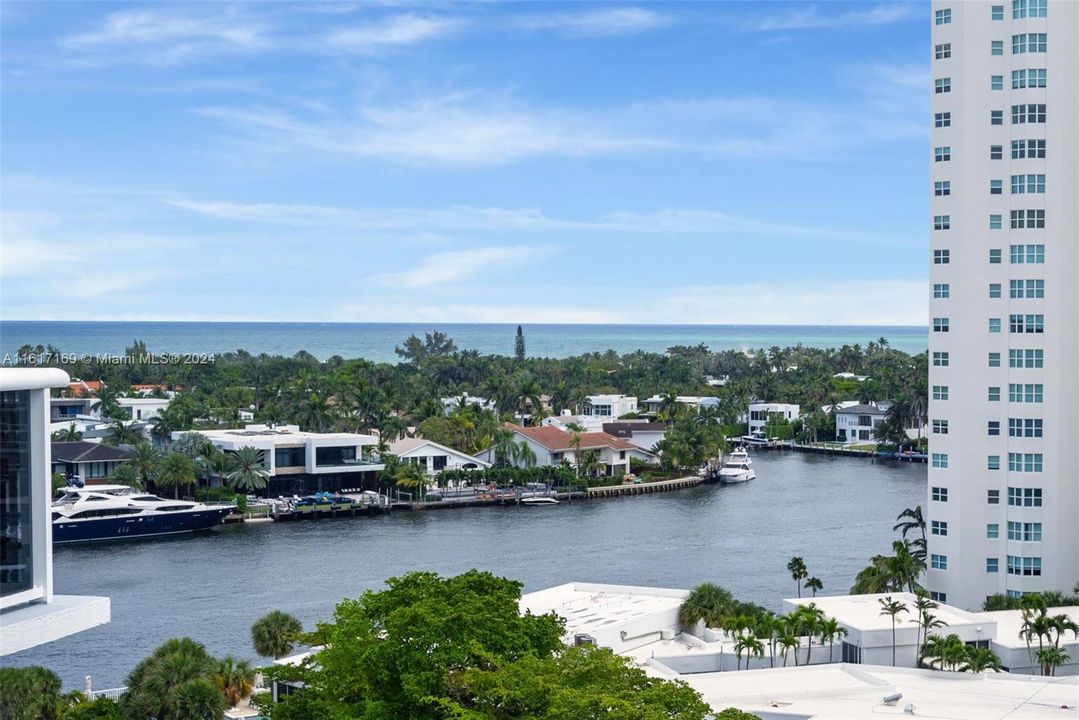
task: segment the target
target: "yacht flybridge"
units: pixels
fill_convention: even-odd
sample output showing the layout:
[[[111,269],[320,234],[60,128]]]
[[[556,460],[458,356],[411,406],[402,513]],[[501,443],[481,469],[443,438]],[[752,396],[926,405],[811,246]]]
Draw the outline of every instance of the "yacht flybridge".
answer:
[[[746,449],[739,448],[730,453],[719,472],[719,481],[724,484],[733,484],[746,482],[755,478],[755,472],[752,467],[752,461]]]
[[[54,543],[107,540],[185,533],[208,529],[221,523],[224,517],[234,510],[234,505],[209,505],[198,502],[166,499],[122,485],[98,485],[92,486],[63,488],[63,493],[52,505],[52,531]]]

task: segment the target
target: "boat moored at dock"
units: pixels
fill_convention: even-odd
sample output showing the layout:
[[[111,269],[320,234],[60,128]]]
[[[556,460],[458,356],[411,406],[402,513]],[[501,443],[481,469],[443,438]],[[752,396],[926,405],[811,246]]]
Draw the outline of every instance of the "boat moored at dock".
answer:
[[[755,472],[752,466],[752,461],[746,449],[740,448],[733,451],[727,458],[718,474],[721,484],[736,484],[746,482],[755,478]]]
[[[115,540],[186,533],[209,529],[221,523],[235,508],[233,504],[211,505],[198,502],[166,499],[122,485],[100,485],[94,486],[64,488],[64,494],[52,503],[52,529],[53,543],[64,543]]]

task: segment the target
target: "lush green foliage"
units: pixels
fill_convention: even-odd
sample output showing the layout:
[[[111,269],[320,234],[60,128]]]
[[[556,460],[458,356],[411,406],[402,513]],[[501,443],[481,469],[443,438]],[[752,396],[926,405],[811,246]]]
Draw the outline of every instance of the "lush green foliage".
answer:
[[[0,667],[0,718],[7,720],[54,720],[59,717],[62,705],[60,679],[55,673],[40,666],[33,666],[24,668]]]
[[[254,649],[259,655],[278,658],[291,652],[302,634],[302,626],[299,620],[293,616],[280,610],[273,610],[258,619],[251,628],[251,636]]]
[[[121,709],[126,720],[143,720],[148,717],[160,720],[218,720],[228,705],[224,694],[215,687],[212,680],[220,664],[208,653],[203,645],[188,638],[169,639],[134,668],[127,678],[128,690],[121,699]]]

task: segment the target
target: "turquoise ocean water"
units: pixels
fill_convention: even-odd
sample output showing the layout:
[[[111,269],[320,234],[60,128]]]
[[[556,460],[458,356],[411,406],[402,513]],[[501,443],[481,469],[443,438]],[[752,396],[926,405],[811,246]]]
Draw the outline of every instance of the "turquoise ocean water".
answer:
[[[23,345],[52,345],[66,353],[119,353],[136,338],[145,342],[150,351],[160,353],[220,353],[242,349],[252,353],[291,355],[303,349],[322,360],[332,356],[394,362],[398,360],[393,351],[408,335],[440,330],[450,335],[460,349],[473,349],[485,354],[513,354],[516,325],[506,324],[386,323],[285,323],[0,321],[0,353],[13,353]],[[649,325],[524,324],[528,355],[534,357],[561,357],[611,349],[622,353],[637,350],[661,352],[672,346],[706,344],[712,351],[794,346],[835,347],[887,338],[891,346],[914,354],[927,348],[927,328],[915,326]]]

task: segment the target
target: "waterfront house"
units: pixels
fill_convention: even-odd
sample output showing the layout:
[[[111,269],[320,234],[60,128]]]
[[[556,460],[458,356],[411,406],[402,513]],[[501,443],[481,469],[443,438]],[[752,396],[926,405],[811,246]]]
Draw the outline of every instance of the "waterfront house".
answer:
[[[468,454],[424,438],[402,438],[390,444],[388,452],[406,462],[417,465],[423,469],[428,476],[433,476],[444,470],[472,470],[490,468],[490,463]]]
[[[706,407],[714,407],[718,408],[720,402],[718,398],[713,396],[677,396],[677,402],[688,407],[692,408],[697,412]],[[654,418],[658,415],[659,411],[665,400],[663,395],[657,394],[645,399],[642,403],[643,407],[639,414],[643,417]]]
[[[216,447],[225,452],[235,452],[243,447],[253,447],[263,451],[265,466],[270,475],[267,492],[270,496],[304,494],[320,491],[336,492],[345,489],[359,488],[374,489],[378,487],[378,475],[385,467],[381,460],[371,454],[379,439],[373,435],[350,433],[319,433],[302,431],[297,425],[250,424],[241,429],[211,430],[198,431]],[[184,433],[175,431],[172,436],[174,441]]]
[[[107,386],[103,381],[97,380],[83,380],[76,378],[68,383],[64,392],[67,397],[90,397],[96,395],[102,388]]]
[[[171,398],[136,397],[122,397],[117,399],[117,403],[130,420],[148,420],[153,417],[161,415],[171,402]]]
[[[617,394],[600,394],[586,396],[580,408],[580,415],[593,421],[597,428],[605,422],[609,422],[630,414],[638,413],[638,401],[636,397]]]
[[[668,427],[663,423],[655,422],[643,420],[626,420],[615,422],[610,422],[602,424],[602,431],[621,439],[629,441],[638,447],[649,452],[655,452],[656,446],[664,437]]]
[[[0,656],[15,653],[109,622],[111,610],[108,597],[54,595],[52,551],[52,528],[50,511],[52,450],[49,439],[50,389],[67,387],[70,377],[56,368],[0,368],[0,543]]]
[[[132,457],[132,453],[123,448],[86,440],[69,442],[51,442],[52,473],[59,473],[67,479],[77,479],[86,484],[107,484],[116,467]]]
[[[745,417],[749,434],[760,434],[766,436],[770,434],[765,431],[765,426],[771,422],[777,421],[791,423],[800,416],[800,408],[799,404],[761,402],[749,403]]]
[[[836,442],[843,443],[870,443],[874,441],[876,427],[885,420],[889,405],[885,403],[879,403],[863,404],[859,403],[836,411],[835,415],[836,429]]]
[[[524,427],[507,422],[504,426],[513,431],[517,441],[526,443],[536,457],[535,466],[559,465],[563,463],[578,465],[578,451],[582,457],[588,452],[595,452],[604,468],[600,474],[607,476],[618,476],[629,472],[631,458],[646,462],[655,462],[655,456],[626,440],[601,432],[569,433],[552,426]],[[489,449],[476,455],[490,463],[496,462],[493,450]],[[518,458],[514,463],[520,467],[527,464]]]

